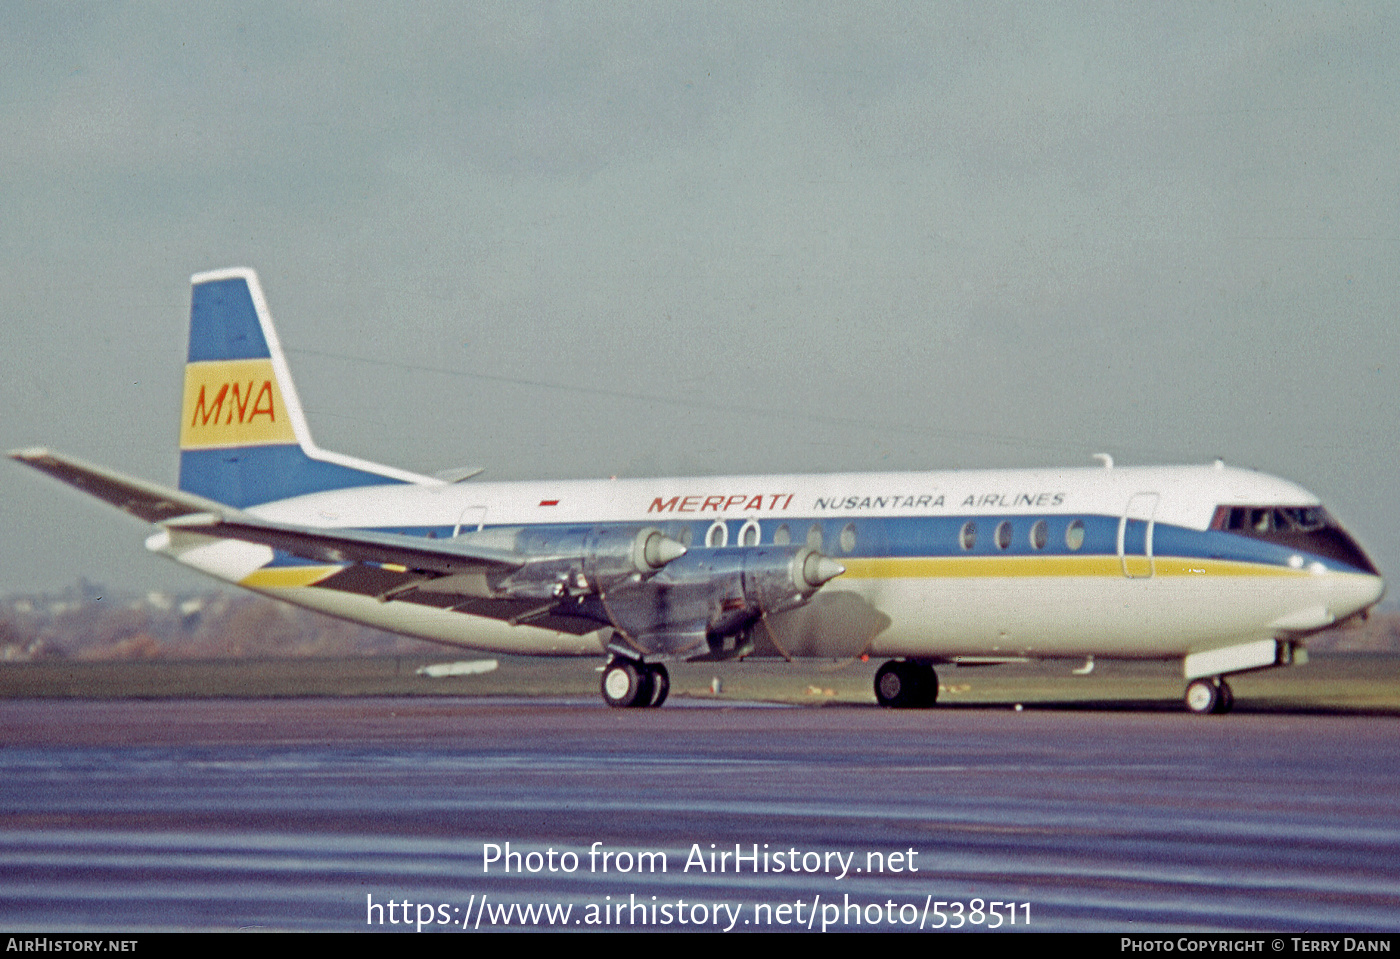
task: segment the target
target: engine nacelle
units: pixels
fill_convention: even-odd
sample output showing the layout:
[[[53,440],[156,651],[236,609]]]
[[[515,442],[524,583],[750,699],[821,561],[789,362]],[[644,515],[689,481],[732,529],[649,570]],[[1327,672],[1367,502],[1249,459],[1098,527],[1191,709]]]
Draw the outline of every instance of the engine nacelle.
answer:
[[[522,567],[486,578],[491,598],[544,600],[603,593],[631,578],[641,579],[652,576],[686,552],[684,545],[666,537],[657,527],[588,527],[551,530],[522,529],[515,537],[511,549],[526,559]]]
[[[494,529],[471,537],[496,552],[522,557],[521,566],[458,574],[421,586],[426,592],[449,585],[454,593],[482,598],[570,602],[572,614],[611,624],[625,639],[633,655],[688,656],[748,629],[760,615],[779,613],[805,604],[823,584],[846,571],[839,563],[806,546],[688,549],[655,527],[594,527]]]
[[[772,614],[803,604],[825,583],[845,572],[844,567],[810,547],[801,547],[794,551],[783,549],[748,549],[743,568],[742,586],[745,600],[756,612]]]
[[[742,632],[761,615],[781,612],[805,604],[823,584],[843,573],[845,568],[812,548],[804,547],[756,547],[691,550],[645,581],[622,580],[600,598],[608,619],[640,652],[650,654],[684,655],[704,647],[708,641]]]

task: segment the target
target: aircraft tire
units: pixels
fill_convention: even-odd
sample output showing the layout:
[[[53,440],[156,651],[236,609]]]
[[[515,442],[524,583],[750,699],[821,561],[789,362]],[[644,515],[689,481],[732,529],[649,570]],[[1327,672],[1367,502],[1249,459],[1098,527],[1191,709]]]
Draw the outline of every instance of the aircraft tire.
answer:
[[[911,664],[917,669],[918,679],[918,701],[916,705],[920,708],[930,708],[936,704],[939,690],[939,681],[936,671],[932,665],[922,664]]]
[[[1204,678],[1195,680],[1187,685],[1185,695],[1185,705],[1188,710],[1199,715],[1204,715],[1221,712],[1220,707],[1222,697],[1220,685],[1214,679]]]
[[[660,707],[666,701],[670,688],[669,672],[663,664],[657,664],[649,668],[653,691],[648,705],[652,708]]]
[[[637,668],[639,676],[639,687],[635,701],[631,704],[631,708],[649,708],[652,704],[655,688],[655,673],[644,664],[638,664]]]
[[[900,662],[890,661],[881,666],[874,677],[874,689],[878,704],[886,708],[899,708],[902,704],[902,696],[905,690],[906,682],[902,672]]]
[[[891,660],[882,665],[875,675],[874,682],[875,695],[880,705],[887,708],[918,708],[932,705],[937,693],[936,675],[931,667],[921,664]]]
[[[1224,714],[1228,713],[1233,709],[1234,703],[1234,698],[1233,693],[1228,683],[1222,679],[1219,684],[1219,700],[1213,712],[1216,714]]]
[[[601,681],[601,690],[604,701],[610,706],[616,708],[630,708],[639,705],[649,705],[652,694],[652,683],[644,680],[650,679],[650,673],[645,671],[640,665],[629,660],[619,658],[611,661],[603,671]]]

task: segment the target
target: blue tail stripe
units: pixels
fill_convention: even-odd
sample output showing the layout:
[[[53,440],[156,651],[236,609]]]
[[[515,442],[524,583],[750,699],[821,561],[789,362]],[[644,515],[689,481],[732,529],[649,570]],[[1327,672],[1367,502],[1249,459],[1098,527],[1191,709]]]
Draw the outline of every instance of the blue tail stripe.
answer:
[[[239,509],[286,498],[331,490],[372,485],[396,484],[400,481],[385,476],[311,458],[297,445],[274,445],[223,449],[184,450],[180,455],[180,489]]]
[[[188,360],[194,362],[269,358],[270,352],[259,322],[247,281],[241,277],[199,283],[193,287]]]

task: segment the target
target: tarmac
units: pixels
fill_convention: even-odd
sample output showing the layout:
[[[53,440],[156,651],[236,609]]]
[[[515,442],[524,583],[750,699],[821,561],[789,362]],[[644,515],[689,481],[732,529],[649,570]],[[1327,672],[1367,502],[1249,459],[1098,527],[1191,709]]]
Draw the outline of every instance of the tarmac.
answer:
[[[594,699],[419,698],[109,701],[0,701],[0,925],[12,931],[218,929],[453,931],[500,928],[838,931],[903,929],[1139,932],[1182,930],[1374,932],[1400,929],[1400,718],[1275,712],[1217,717],[1090,707],[939,709],[904,713],[857,706],[794,707],[677,701],[659,710],[610,710]]]

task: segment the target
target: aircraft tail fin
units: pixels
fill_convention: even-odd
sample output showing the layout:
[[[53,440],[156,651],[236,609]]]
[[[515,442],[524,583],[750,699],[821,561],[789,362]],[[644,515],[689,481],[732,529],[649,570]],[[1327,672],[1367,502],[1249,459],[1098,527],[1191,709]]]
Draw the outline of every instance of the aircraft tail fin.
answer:
[[[193,275],[190,330],[180,429],[180,490],[239,508],[315,492],[387,483],[434,483],[431,478],[320,450],[313,442],[256,274],[252,269],[234,268]]]

